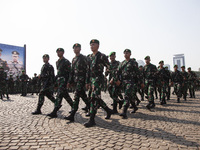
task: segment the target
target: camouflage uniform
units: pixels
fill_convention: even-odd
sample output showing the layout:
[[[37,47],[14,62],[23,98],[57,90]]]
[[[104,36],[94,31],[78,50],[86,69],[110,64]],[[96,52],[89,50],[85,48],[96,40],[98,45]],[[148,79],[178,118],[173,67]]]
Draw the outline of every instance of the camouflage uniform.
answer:
[[[24,74],[23,73],[20,77],[21,85],[21,89],[22,95],[20,96],[26,96],[27,94],[27,83],[29,78],[28,75]]]
[[[169,70],[168,71],[168,67],[165,67],[165,69],[168,79],[166,81],[167,86],[166,91],[167,100],[170,100],[171,90],[171,86],[169,85],[171,78],[171,74]]]
[[[190,98],[195,98],[195,85],[197,77],[195,73],[192,71],[190,72],[188,72],[188,83],[189,81],[188,85],[190,96]]]
[[[54,103],[55,103],[55,98],[53,96],[54,83],[55,77],[54,70],[53,66],[48,63],[46,63],[42,66],[41,71],[40,77],[39,81],[40,79],[41,88],[39,93],[39,97],[36,111],[31,114],[35,114],[33,115],[37,114],[41,114],[41,107],[43,106],[44,100],[44,96],[45,96]]]
[[[34,93],[38,94],[38,77],[36,76],[37,77],[33,77],[32,80],[31,84],[32,88],[31,92],[32,90],[32,96]],[[54,69],[54,68],[53,67],[53,69]]]
[[[84,87],[85,87],[86,74],[88,67],[87,68],[88,63],[87,61],[87,57],[81,54],[73,58],[72,63],[72,69],[68,83],[69,82],[70,84],[74,84],[75,88],[74,99],[73,104],[73,108],[71,113],[70,116],[64,118],[71,121],[74,121],[74,115],[78,109],[79,102],[81,97],[85,103],[88,110],[90,106],[90,104],[87,97]]]
[[[188,74],[185,70],[184,73],[182,70],[181,74],[183,78],[183,81],[182,92],[184,100],[186,100],[188,87]]]
[[[174,85],[174,90],[177,96],[177,102],[180,102],[180,99],[182,95],[182,90],[181,92],[183,81],[183,76],[182,76],[180,71],[178,70],[172,73],[172,78],[171,76],[172,80],[172,81]]]
[[[69,80],[69,75],[71,71],[71,63],[67,59],[63,57],[64,58],[60,59],[56,62],[57,70],[56,81],[57,89],[57,93],[56,97],[54,110],[52,111],[53,112],[47,115],[53,118],[56,117],[57,117],[57,112],[61,107],[63,97],[68,102],[72,109],[73,105],[73,102],[69,94],[66,85],[67,87],[68,78]],[[61,49],[60,47],[57,51]]]
[[[0,97],[3,101],[3,95],[5,91],[6,87],[6,82],[7,74],[8,73],[4,72],[3,67],[0,68],[1,69],[0,72]]]
[[[142,79],[140,77],[140,72],[138,68],[138,66],[135,60],[134,59],[130,59],[129,61],[124,60],[119,66],[118,68],[117,75],[117,80],[120,79],[122,83],[124,90],[124,104],[123,113],[119,115],[122,116],[124,119],[127,118],[127,110],[129,106],[131,100],[135,101],[134,100],[134,95],[135,95],[137,91],[137,85],[139,80],[141,84],[142,83]],[[131,52],[129,51],[131,50],[127,49],[123,52]],[[137,110],[136,105],[134,105],[134,106]]]
[[[118,98],[121,94],[121,86],[118,86],[114,83],[110,84],[112,83],[109,82],[108,89],[108,93],[109,91],[110,96],[113,100],[113,113],[117,113],[117,103],[119,103],[119,108],[121,109],[123,102],[124,101],[120,101]],[[106,76],[109,75],[109,80],[110,82],[111,80],[116,78],[118,66],[119,66],[120,62],[115,60],[114,62],[110,62],[110,70],[107,70],[106,72]]]
[[[144,71],[145,85],[145,92],[148,98],[149,103],[146,107],[149,109],[155,107],[154,98],[154,94],[153,96],[155,86],[155,82],[157,69],[156,66],[150,63],[148,66],[147,63],[144,67]]]
[[[14,82],[14,89],[15,93],[20,93],[21,86],[21,82],[20,81],[19,76],[17,76],[15,81]]]
[[[14,92],[14,81],[12,76],[10,76],[8,80],[8,92],[11,94],[15,93]]]
[[[138,84],[137,90],[141,97],[142,102],[144,99],[144,90],[145,89],[141,88],[142,87]],[[144,84],[144,70],[143,70],[141,71],[140,72],[140,77],[142,80]]]

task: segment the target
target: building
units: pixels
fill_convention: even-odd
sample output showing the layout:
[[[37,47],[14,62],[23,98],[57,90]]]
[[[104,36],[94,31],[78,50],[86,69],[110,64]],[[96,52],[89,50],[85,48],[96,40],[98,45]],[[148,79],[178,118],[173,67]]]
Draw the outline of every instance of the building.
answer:
[[[185,66],[185,58],[184,54],[176,54],[175,56],[174,54],[173,61],[173,65],[178,65],[178,70],[181,70],[181,66]]]

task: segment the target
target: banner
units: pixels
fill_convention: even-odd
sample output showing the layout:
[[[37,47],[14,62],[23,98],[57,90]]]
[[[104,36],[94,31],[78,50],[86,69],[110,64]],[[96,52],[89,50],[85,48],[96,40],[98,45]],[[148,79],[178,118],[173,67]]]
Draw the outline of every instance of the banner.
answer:
[[[26,45],[24,45],[24,47],[15,46],[4,44],[0,44],[0,67],[3,67],[4,69],[4,71],[6,71],[8,76],[12,75],[15,80],[17,75],[18,77],[21,73],[21,71],[26,69]]]

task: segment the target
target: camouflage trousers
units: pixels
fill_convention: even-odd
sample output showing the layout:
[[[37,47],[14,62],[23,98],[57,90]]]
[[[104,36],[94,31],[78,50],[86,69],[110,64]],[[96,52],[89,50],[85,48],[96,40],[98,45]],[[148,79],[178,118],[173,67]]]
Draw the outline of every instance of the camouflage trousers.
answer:
[[[192,81],[190,81],[188,85],[190,96],[191,97],[195,97],[195,83]]]
[[[41,89],[39,95],[38,103],[38,107],[42,107],[43,104],[45,99],[44,98],[45,95],[51,102],[55,103],[55,99],[53,95],[53,87],[48,87],[50,88]]]
[[[154,102],[154,87],[155,89],[154,84],[153,82],[145,82],[145,90],[144,90],[146,95],[147,95],[149,103],[150,102]]]
[[[130,104],[131,101],[135,102],[135,97],[133,96],[135,96],[137,91],[136,84],[130,83],[125,83],[123,84],[124,90],[124,107],[128,108]]]
[[[181,98],[182,94],[182,90],[180,89],[182,89],[182,85],[179,83],[174,83],[174,92],[176,93],[177,97],[177,98]]]
[[[167,84],[165,81],[164,83],[160,83],[159,88],[160,95],[161,101],[164,100],[165,100],[166,96],[166,92]]]
[[[144,89],[143,89],[139,87],[138,86],[137,90],[140,95],[142,100],[144,99]]]
[[[91,78],[91,93],[89,97],[90,97],[90,113],[92,114],[96,114],[97,112],[97,110],[100,106],[105,109],[107,106],[105,102],[101,99],[101,84],[102,84],[101,80],[100,80],[96,78]]]
[[[113,100],[113,105],[117,105],[118,102],[119,104],[119,99],[117,98],[123,99],[123,96],[121,94],[121,90],[119,86],[109,84],[108,89],[108,91],[110,96]]]
[[[166,94],[168,101],[170,99],[171,91],[171,86],[169,86],[169,83],[167,83]]]
[[[189,84],[185,82],[183,86],[182,87],[182,93],[184,98],[188,97],[187,96],[188,85]]]
[[[79,103],[81,97],[82,99],[85,103],[88,108],[90,107],[89,104],[90,106],[88,99],[84,88],[85,84],[83,81],[78,81],[75,86],[74,100],[73,103],[73,110],[76,111],[78,110],[78,107]]]
[[[26,82],[22,82],[21,87],[22,96],[26,96],[27,94],[27,83]]]
[[[55,107],[61,107],[62,99],[65,98],[65,99],[69,104],[72,108],[73,106],[73,102],[70,96],[69,95],[66,85],[67,85],[67,82],[65,78],[63,77],[59,77],[56,81],[56,82],[58,86],[56,98],[55,103]]]

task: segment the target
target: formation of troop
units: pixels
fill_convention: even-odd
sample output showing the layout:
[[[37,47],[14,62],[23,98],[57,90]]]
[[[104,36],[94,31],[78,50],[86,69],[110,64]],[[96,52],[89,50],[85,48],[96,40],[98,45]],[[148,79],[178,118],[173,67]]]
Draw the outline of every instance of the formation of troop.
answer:
[[[179,71],[177,65],[174,66],[174,72],[170,72],[167,67],[164,67],[164,61],[159,61],[159,67],[157,67],[151,63],[150,55],[145,57],[145,66],[138,66],[136,59],[132,58],[130,49],[124,49],[124,61],[120,62],[116,60],[116,52],[111,52],[109,56],[107,56],[99,51],[99,41],[95,39],[90,41],[90,46],[92,53],[87,56],[81,55],[81,45],[77,43],[73,45],[75,56],[72,60],[72,63],[64,57],[64,49],[59,47],[56,51],[58,58],[56,63],[57,71],[57,75],[55,75],[53,66],[49,62],[50,56],[47,54],[43,55],[43,59],[44,65],[42,66],[40,75],[37,77],[39,81],[40,85],[39,97],[36,110],[32,114],[34,115],[41,114],[41,108],[43,105],[45,95],[54,105],[54,109],[47,115],[52,118],[57,118],[57,113],[62,106],[62,99],[64,98],[71,107],[70,115],[65,117],[65,119],[73,122],[76,113],[79,107],[80,98],[84,101],[85,105],[84,110],[89,119],[84,125],[86,127],[91,127],[95,125],[95,118],[97,111],[100,107],[106,111],[105,119],[110,119],[111,115],[118,114],[118,109],[122,109],[122,113],[120,115],[123,119],[127,119],[127,112],[130,107],[132,109],[131,113],[135,113],[138,109],[138,105],[146,98],[148,101],[146,108],[151,111],[151,109],[155,108],[155,100],[159,97],[161,106],[162,105],[166,104],[166,100],[170,100],[171,86],[175,86],[173,93],[177,95],[177,101],[179,104],[181,96],[185,101],[188,95],[187,92],[189,88],[190,97],[195,98],[195,82],[197,78],[196,74],[189,67],[187,73],[184,66],[181,67],[183,71]],[[101,92],[104,85],[104,80],[108,77],[107,85],[109,94],[113,101],[112,106],[114,108],[110,109],[101,96]],[[69,94],[69,89],[74,88],[74,98],[72,99]],[[25,81],[29,78],[24,72],[24,76],[19,78]],[[141,99],[137,97],[137,93],[140,93]],[[54,92],[56,88],[56,95],[54,98]],[[85,94],[87,90],[89,94]]]

